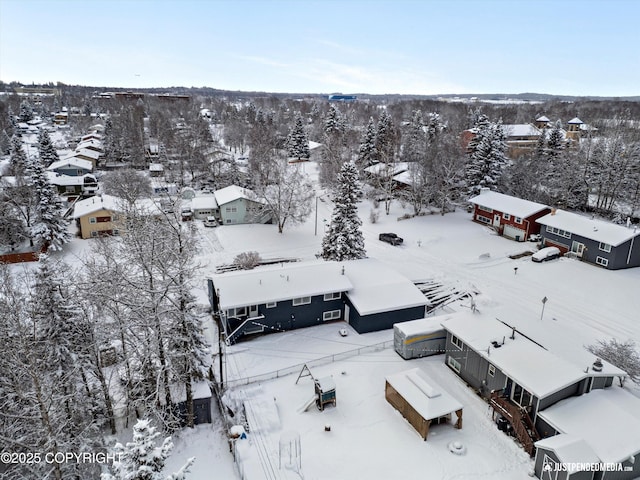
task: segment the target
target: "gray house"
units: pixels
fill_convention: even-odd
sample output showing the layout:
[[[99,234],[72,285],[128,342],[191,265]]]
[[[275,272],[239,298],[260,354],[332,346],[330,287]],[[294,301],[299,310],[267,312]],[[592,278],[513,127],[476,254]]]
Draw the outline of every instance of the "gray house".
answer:
[[[595,390],[588,394],[563,400],[543,411],[538,416],[554,431],[552,436],[536,442],[535,474],[543,480],[585,479],[602,480],[628,480],[640,478],[640,464],[638,460],[640,453],[640,400],[624,388],[614,387],[603,390]],[[593,471],[581,471],[576,466],[568,471],[559,471],[558,465],[587,464],[606,464],[608,468],[598,468]]]
[[[544,246],[556,246],[564,253],[570,252],[577,257],[586,262],[591,263],[613,270],[640,266],[640,229],[636,226],[623,226],[560,210],[552,210],[552,212],[536,220],[542,227],[540,232]]]
[[[272,222],[271,215],[263,213],[263,205],[252,191],[238,186],[232,185],[214,192],[216,202],[218,206],[221,223],[225,225],[234,224],[261,223],[263,224]]]
[[[392,328],[394,323],[424,317],[428,301],[414,284],[396,272],[373,259],[364,259],[341,262],[316,261],[276,266],[259,267],[253,270],[232,272],[215,275],[208,280],[209,296],[213,311],[219,313],[224,328],[227,342],[233,343],[243,336],[260,333],[268,333],[312,326],[331,321],[347,321],[360,333]]]
[[[52,163],[47,168],[48,171],[63,175],[72,176],[81,176],[93,172],[93,164],[89,161],[73,157],[69,157]]]
[[[555,355],[531,339],[498,320],[469,312],[465,312],[445,320],[442,324],[447,333],[446,354],[446,364],[482,395],[488,398],[496,416],[501,417],[511,424],[518,439],[528,453],[533,454],[535,441],[555,433],[539,418],[539,412],[564,399],[611,386],[616,376],[625,376],[625,372],[605,362],[594,363],[587,371]]]

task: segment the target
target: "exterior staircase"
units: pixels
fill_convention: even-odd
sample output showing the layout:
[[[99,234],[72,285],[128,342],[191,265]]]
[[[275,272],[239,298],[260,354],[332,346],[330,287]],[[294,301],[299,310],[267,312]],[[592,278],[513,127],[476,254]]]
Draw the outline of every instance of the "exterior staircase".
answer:
[[[493,409],[508,421],[513,428],[514,434],[527,453],[532,457],[535,451],[534,444],[540,438],[531,419],[526,411],[520,407],[512,403],[507,399],[501,396],[499,391],[491,394],[489,402]]]

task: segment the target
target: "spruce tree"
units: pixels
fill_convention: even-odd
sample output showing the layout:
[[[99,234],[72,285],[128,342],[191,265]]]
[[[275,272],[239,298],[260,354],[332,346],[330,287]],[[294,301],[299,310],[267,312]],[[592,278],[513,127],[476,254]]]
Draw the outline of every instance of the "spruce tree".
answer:
[[[15,176],[23,176],[27,165],[27,156],[22,146],[22,142],[21,138],[16,135],[14,135],[11,140],[10,155],[9,161],[10,169],[11,173]]]
[[[360,229],[362,222],[358,215],[357,205],[363,194],[361,185],[359,181],[357,169],[353,162],[345,162],[337,177],[338,183],[337,189],[333,198],[334,208],[332,214],[331,223],[322,243],[322,258],[326,260],[333,260],[337,261],[366,258],[363,235]]]
[[[308,135],[304,127],[302,115],[298,111],[295,116],[295,121],[294,125],[290,130],[287,139],[287,148],[289,156],[298,160],[309,159],[310,155],[309,148],[309,142]]]
[[[474,139],[469,143],[470,157],[465,172],[467,187],[470,194],[477,194],[482,187],[498,188],[501,184],[501,179],[504,171],[509,164],[509,160],[506,156],[506,137],[500,120],[496,123],[490,122],[484,117],[476,127],[476,133]]]
[[[23,100],[20,105],[19,122],[28,122],[34,118],[34,114],[33,109],[31,105],[27,100]]]
[[[41,129],[38,136],[38,146],[40,158],[43,166],[47,167],[53,163],[59,160],[59,157],[51,139],[47,131],[43,129]]]
[[[392,163],[394,159],[396,137],[395,128],[391,116],[383,109],[378,121],[376,135],[376,149],[379,162]]]
[[[376,128],[375,123],[372,117],[370,117],[364,134],[359,147],[358,158],[358,166],[363,169],[375,163],[377,154],[375,142],[376,134]]]

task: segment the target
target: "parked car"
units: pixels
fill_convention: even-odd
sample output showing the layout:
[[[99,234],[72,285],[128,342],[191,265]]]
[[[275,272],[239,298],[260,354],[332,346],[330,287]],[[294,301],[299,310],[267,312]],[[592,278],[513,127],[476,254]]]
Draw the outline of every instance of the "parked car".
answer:
[[[532,261],[537,262],[542,262],[552,260],[560,257],[560,252],[559,248],[555,247],[546,247],[541,249],[537,252],[532,255]]]
[[[214,216],[207,216],[203,223],[205,227],[217,227],[218,225],[218,223]]]
[[[402,238],[398,236],[394,233],[381,233],[379,236],[379,240],[385,242],[395,246],[399,245],[403,243],[403,238]]]

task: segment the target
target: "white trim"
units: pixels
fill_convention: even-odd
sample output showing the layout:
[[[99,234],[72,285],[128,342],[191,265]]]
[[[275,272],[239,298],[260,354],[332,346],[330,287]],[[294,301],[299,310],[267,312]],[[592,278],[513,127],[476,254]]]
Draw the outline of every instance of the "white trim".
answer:
[[[608,259],[598,256],[596,258],[596,264],[606,267],[608,266]]]
[[[458,337],[452,334],[451,336],[451,340],[452,344],[458,348],[459,350],[463,350],[464,344]]]
[[[270,302],[266,303],[266,308],[275,308],[277,306],[277,302]]]
[[[494,365],[490,363],[488,366],[488,375],[492,377],[496,377],[495,376],[496,369]]]
[[[326,301],[337,300],[341,298],[341,292],[331,292],[333,293],[328,293],[324,294],[324,301]]]
[[[301,297],[292,299],[292,305],[295,306],[299,306],[309,304],[311,303],[311,299],[310,295],[305,297]]]
[[[611,252],[612,246],[609,244],[603,242],[599,242],[599,250],[609,253]]]
[[[449,356],[447,360],[447,363],[449,367],[450,367],[459,374],[461,370],[461,364],[457,360],[450,356]]]
[[[331,311],[323,312],[323,321],[335,320],[341,318],[341,310],[333,310]]]

